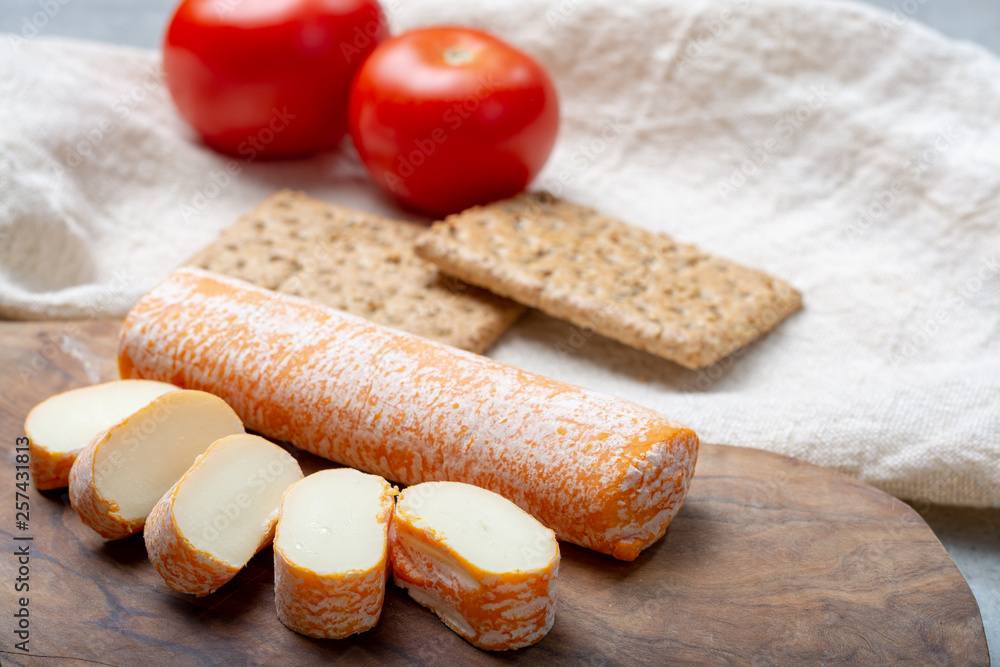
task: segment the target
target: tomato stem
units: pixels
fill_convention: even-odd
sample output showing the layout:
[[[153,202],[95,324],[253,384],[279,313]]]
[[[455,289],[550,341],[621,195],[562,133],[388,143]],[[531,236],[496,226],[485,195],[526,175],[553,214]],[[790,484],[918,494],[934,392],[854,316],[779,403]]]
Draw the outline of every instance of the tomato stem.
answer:
[[[472,61],[473,57],[472,52],[467,49],[460,47],[452,47],[445,50],[443,57],[445,63],[452,66],[459,66],[464,65]]]

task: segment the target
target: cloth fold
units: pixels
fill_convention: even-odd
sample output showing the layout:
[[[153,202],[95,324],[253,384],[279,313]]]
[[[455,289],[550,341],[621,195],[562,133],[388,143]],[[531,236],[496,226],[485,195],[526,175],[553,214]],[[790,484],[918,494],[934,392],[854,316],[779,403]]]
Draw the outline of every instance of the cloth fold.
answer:
[[[501,361],[635,400],[693,427],[705,441],[757,447],[792,455],[857,477],[906,499],[974,506],[1000,505],[1000,60],[974,45],[952,41],[904,17],[841,0],[636,1],[612,6],[598,0],[456,2],[419,0],[387,5],[395,31],[445,22],[483,28],[534,54],[550,71],[561,94],[563,121],[557,149],[534,185],[788,280],[804,293],[805,308],[764,339],[702,371],[690,371],[532,311],[490,353]],[[301,189],[314,196],[390,215],[405,215],[373,188],[350,147],[303,161],[263,162],[227,158],[204,148],[176,114],[163,85],[156,53],[65,40],[0,38],[0,317],[26,319],[123,316],[136,299],[257,202],[281,187]]]

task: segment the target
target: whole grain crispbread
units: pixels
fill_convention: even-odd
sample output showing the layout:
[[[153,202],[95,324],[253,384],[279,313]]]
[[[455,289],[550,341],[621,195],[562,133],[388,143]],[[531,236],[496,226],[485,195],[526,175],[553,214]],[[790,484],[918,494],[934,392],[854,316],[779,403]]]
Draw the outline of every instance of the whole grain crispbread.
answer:
[[[624,343],[674,361],[690,369],[705,367],[761,336],[798,309],[802,303],[800,293],[785,282],[764,273],[702,252],[693,246],[677,243],[665,235],[645,230],[544,193],[525,193],[510,199],[466,210],[437,223],[417,240],[416,253],[451,275]]]
[[[279,292],[298,295],[378,322],[480,354],[490,347],[523,312],[523,306],[440,273],[434,265],[415,256],[413,242],[425,228],[419,224],[395,220],[313,199],[302,193],[285,190],[272,195],[191,259],[187,264],[235,277]]]

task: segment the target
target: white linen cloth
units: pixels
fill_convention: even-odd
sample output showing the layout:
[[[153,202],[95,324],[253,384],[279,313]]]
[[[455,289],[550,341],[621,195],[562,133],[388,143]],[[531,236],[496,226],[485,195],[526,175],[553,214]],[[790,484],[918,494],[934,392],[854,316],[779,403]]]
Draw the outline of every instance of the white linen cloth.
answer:
[[[563,122],[555,154],[535,185],[775,275],[802,289],[806,307],[761,341],[703,371],[693,372],[532,311],[490,353],[497,359],[648,405],[696,429],[704,441],[756,447],[791,455],[852,475],[906,499],[974,506],[1000,505],[1000,60],[976,46],[947,39],[911,20],[904,2],[894,14],[843,1],[772,0],[599,2],[595,0],[456,2],[449,0],[386,2],[395,30],[452,22],[486,29],[532,53],[549,69],[561,94]],[[157,53],[87,43],[0,34],[0,317],[21,319],[122,317],[137,298],[258,201],[282,186],[303,189],[314,196],[394,215],[400,213],[371,186],[350,148],[303,161],[272,163],[229,159],[204,148],[176,114],[162,84]]]

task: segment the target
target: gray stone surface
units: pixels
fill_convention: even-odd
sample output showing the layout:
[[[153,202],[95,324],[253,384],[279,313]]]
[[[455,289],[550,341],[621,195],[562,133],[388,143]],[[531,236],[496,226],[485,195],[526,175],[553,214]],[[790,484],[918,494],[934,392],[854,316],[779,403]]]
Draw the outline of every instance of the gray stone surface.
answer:
[[[917,505],[917,509],[933,530],[968,582],[978,602],[986,630],[992,663],[1000,666],[1000,509],[978,510],[950,507]]]
[[[178,0],[0,0],[0,31],[20,33],[23,29],[36,30],[41,34],[77,37],[155,49],[160,44],[166,22]],[[1000,0],[865,0],[870,4],[884,8],[895,16],[897,21],[919,20],[951,37],[976,42],[1000,54]]]
[[[0,0],[0,32],[13,32],[29,38],[38,35],[66,36],[148,48],[158,48],[175,0]],[[933,506],[921,508],[921,513],[938,536],[968,581],[979,603],[987,633],[993,663],[1000,665],[1000,510],[971,510]],[[1000,0],[868,0],[892,13],[890,19],[897,22],[920,21],[951,37],[976,42],[1000,55]]]
[[[73,37],[147,48],[159,48],[169,16],[179,0],[0,0],[0,32],[11,32],[30,38],[36,33],[40,35]]]
[[[1000,1],[996,0],[865,0],[870,4],[884,8],[892,14],[891,21],[898,22],[917,20],[936,29],[942,33],[951,37],[978,43],[986,47],[996,53],[1000,54]]]

